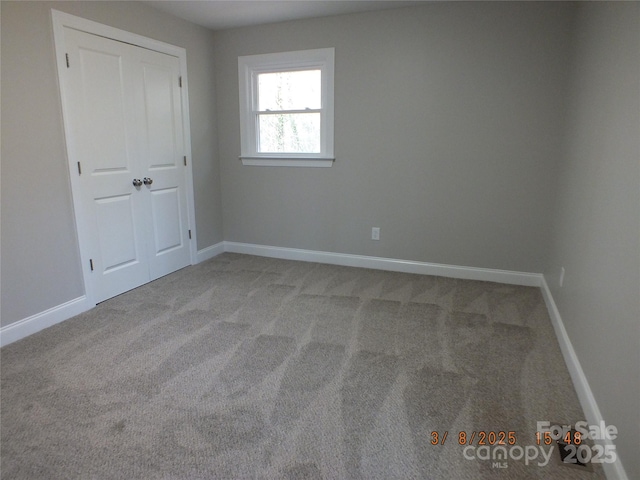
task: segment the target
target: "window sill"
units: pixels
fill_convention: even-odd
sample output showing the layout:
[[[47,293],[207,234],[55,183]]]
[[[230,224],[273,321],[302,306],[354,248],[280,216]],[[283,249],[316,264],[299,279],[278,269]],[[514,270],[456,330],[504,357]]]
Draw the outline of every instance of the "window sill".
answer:
[[[240,159],[245,166],[257,166],[280,167],[331,167],[336,159],[333,158],[309,157],[300,158],[268,157],[242,157],[241,155]]]

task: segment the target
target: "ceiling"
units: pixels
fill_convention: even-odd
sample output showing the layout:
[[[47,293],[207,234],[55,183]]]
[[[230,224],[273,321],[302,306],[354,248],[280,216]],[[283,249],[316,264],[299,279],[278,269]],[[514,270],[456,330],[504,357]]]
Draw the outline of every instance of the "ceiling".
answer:
[[[154,0],[144,2],[163,11],[196,24],[215,30],[301,19],[379,10],[417,5],[425,1],[411,1],[393,0],[389,1],[375,0],[352,0],[348,1],[328,0],[307,0],[303,1],[293,0],[239,0],[161,1]]]

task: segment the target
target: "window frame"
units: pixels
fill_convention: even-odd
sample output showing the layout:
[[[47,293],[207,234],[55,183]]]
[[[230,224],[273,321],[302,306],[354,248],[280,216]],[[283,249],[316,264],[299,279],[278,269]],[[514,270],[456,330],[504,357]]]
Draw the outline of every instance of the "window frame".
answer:
[[[243,56],[238,56],[240,123],[241,149],[240,158],[243,165],[262,166],[284,166],[329,167],[335,162],[334,151],[334,66],[335,48],[330,48],[317,49]],[[264,73],[297,71],[319,69],[321,73],[320,141],[320,153],[278,152],[267,153],[258,151],[259,114],[258,105],[258,75]]]

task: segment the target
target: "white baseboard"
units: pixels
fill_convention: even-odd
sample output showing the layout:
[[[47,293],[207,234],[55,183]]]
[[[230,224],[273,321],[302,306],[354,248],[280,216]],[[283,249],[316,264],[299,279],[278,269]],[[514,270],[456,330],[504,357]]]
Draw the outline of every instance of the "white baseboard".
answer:
[[[1,328],[0,329],[0,347],[7,345],[61,322],[90,309],[95,306],[89,303],[87,297],[83,296],[74,299]]]
[[[542,276],[541,288],[544,299],[566,364],[572,379],[573,384],[586,417],[585,419],[589,425],[600,425],[604,420],[580,363],[563,323],[561,316],[544,276]],[[607,479],[624,480],[629,479],[619,458],[613,463],[602,463]],[[603,445],[615,445],[611,440],[596,441]]]
[[[269,246],[223,241],[198,251],[196,255],[197,263],[205,261],[225,252],[241,253],[268,257],[383,270],[419,274],[485,281],[528,286],[540,286],[543,276],[539,274],[457,266],[375,257]],[[94,307],[85,296],[82,296],[6,326],[0,329],[0,346],[7,345],[70,318]]]
[[[211,259],[225,251],[224,246],[224,242],[219,242],[219,243],[212,245],[201,250],[198,250],[196,255],[197,261],[196,263],[200,263],[207,260]]]
[[[453,278],[488,281],[508,284],[540,287],[542,278],[541,274],[449,265],[376,257],[278,247],[232,242],[224,241],[224,252],[240,253],[284,259],[323,263],[337,265],[428,275],[441,276]]]

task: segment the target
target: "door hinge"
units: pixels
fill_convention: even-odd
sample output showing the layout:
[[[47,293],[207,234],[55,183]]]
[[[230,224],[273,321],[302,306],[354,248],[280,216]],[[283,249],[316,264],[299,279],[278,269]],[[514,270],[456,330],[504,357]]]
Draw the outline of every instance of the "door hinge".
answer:
[[[179,87],[182,88],[182,76],[179,76]]]
[[[78,174],[80,175],[82,174],[81,167],[81,163],[79,162],[77,162]]]
[[[67,68],[70,68],[70,64],[69,55],[68,53],[65,54],[66,60],[66,64]]]
[[[93,261],[91,258],[89,262],[90,263],[90,267],[91,271],[94,271]]]
[[[185,155],[183,158],[184,164],[184,166],[187,166],[187,158]]]
[[[190,229],[188,231],[189,239],[192,239],[192,233]]]

